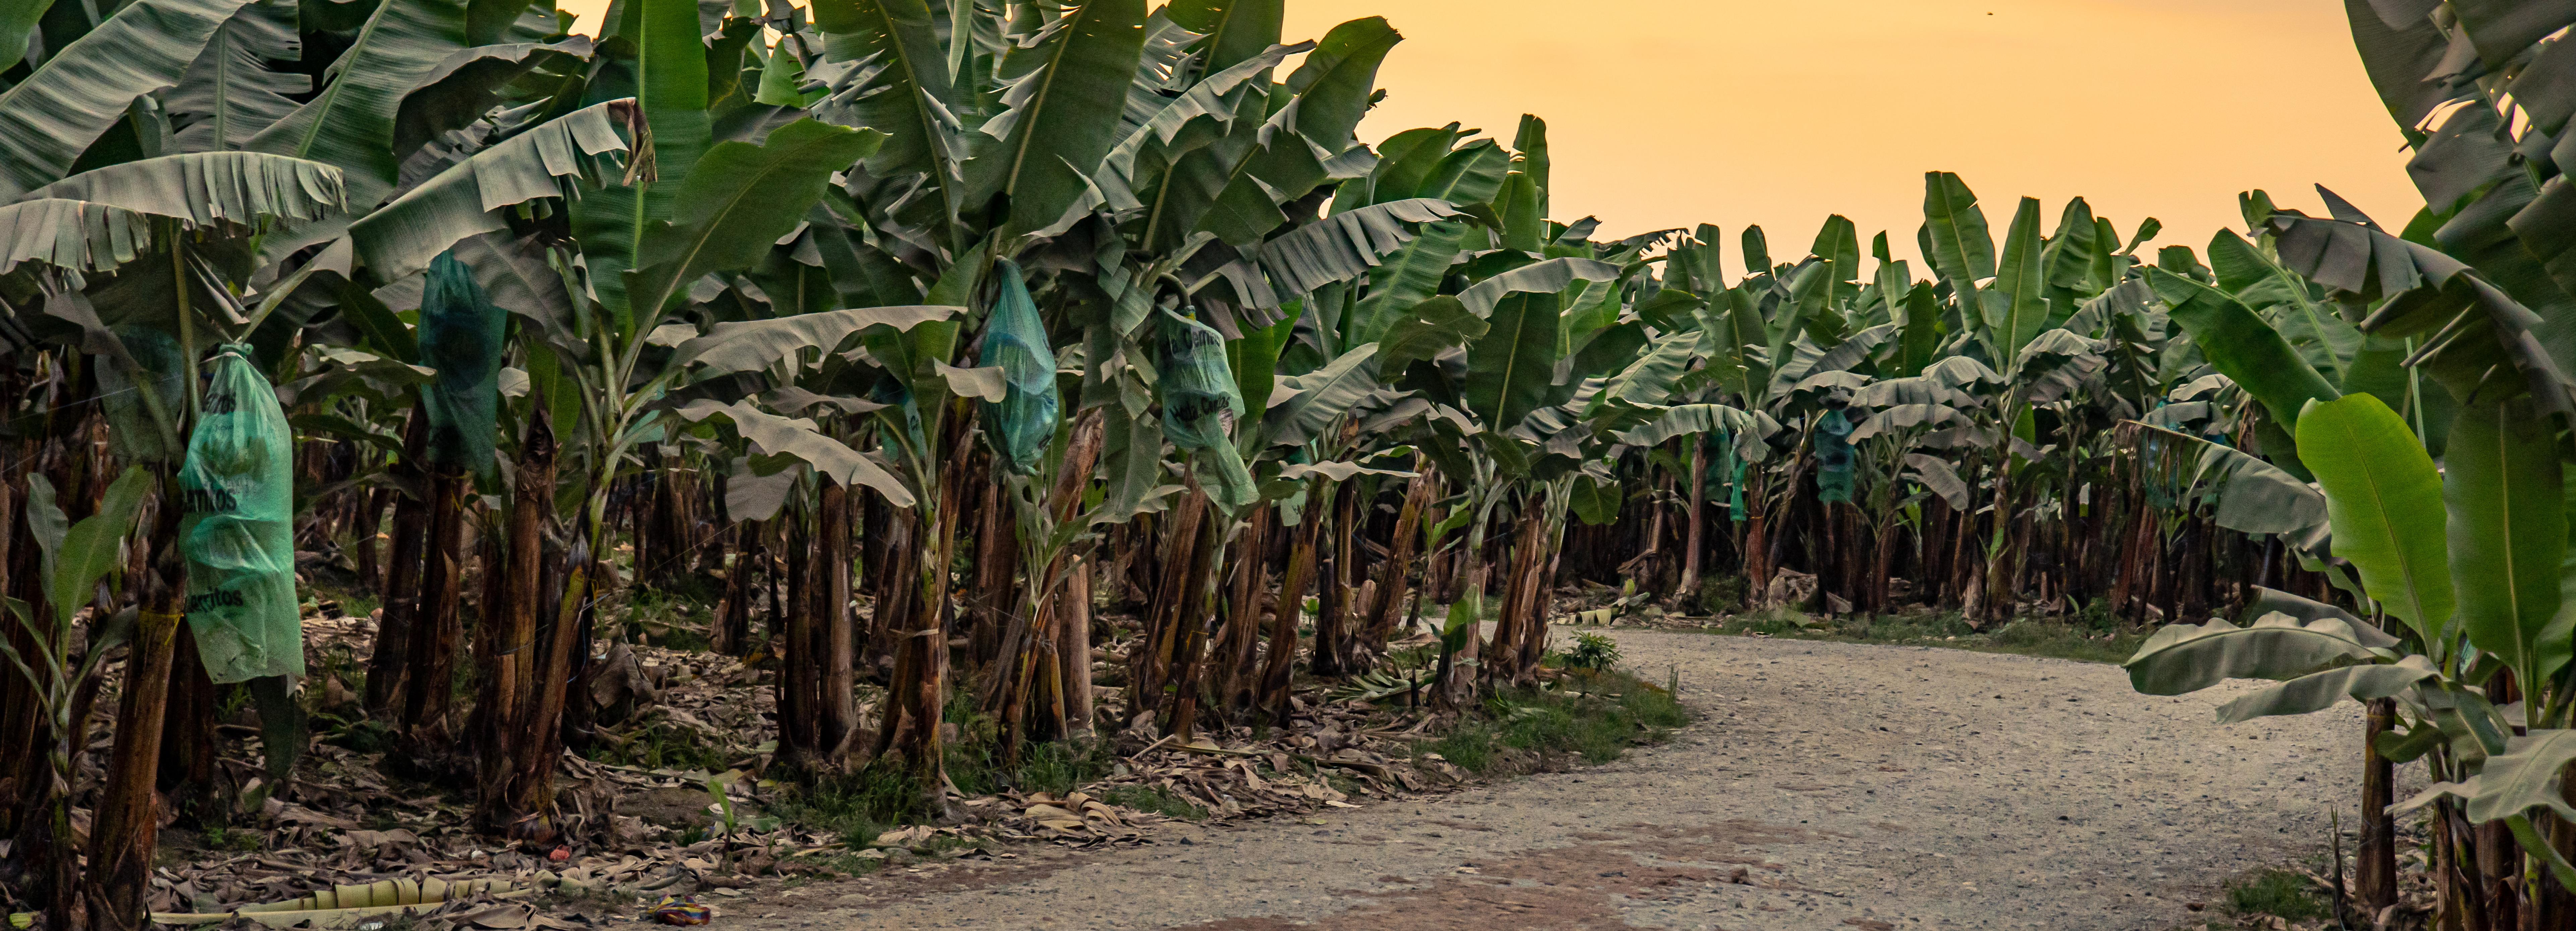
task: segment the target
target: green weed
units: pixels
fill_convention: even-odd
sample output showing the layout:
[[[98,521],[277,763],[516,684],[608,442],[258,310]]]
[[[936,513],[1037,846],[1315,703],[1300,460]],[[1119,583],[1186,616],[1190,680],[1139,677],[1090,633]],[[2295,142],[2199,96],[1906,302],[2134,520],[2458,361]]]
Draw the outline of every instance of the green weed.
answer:
[[[2324,918],[2330,916],[2330,906],[2315,894],[2312,883],[2307,877],[2289,870],[2271,869],[2241,877],[2225,884],[2226,908],[2238,916],[2271,915],[2290,921]]]
[[[1206,810],[1164,787],[1140,785],[1123,785],[1111,788],[1105,792],[1103,798],[1108,803],[1177,819],[1193,821],[1204,819],[1207,815]]]
[[[1488,698],[1478,716],[1459,722],[1441,736],[1415,744],[1416,754],[1433,753],[1470,773],[1486,775],[1538,768],[1557,758],[1570,756],[1595,765],[1616,760],[1628,747],[1659,742],[1669,730],[1688,724],[1691,718],[1667,690],[1620,672],[1604,670],[1570,670],[1555,689],[1521,689]]]
[[[1746,589],[1744,577],[1730,575],[1726,576],[1715,576],[1703,579],[1695,598],[1699,613],[1712,616],[1734,613],[1741,610],[1744,604]]]

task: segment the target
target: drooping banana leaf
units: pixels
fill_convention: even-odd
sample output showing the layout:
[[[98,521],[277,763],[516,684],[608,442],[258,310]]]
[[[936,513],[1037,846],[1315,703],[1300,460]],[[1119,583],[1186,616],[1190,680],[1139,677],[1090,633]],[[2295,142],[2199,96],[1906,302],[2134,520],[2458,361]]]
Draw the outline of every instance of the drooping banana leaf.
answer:
[[[139,96],[176,85],[222,25],[250,0],[135,0],[79,39],[55,52],[26,79],[0,93],[0,200],[16,200],[31,190],[62,178],[82,153],[110,127],[127,116],[129,105]],[[24,34],[14,50],[24,52]]]
[[[609,155],[627,151],[630,145],[620,133],[633,117],[634,102],[620,99],[583,108],[527,130],[474,154],[349,225],[358,260],[382,280],[396,280],[424,268],[433,256],[472,236],[508,228],[504,209],[539,198],[568,197],[575,182],[611,183],[618,167]]]
[[[627,272],[626,291],[638,323],[657,322],[661,309],[682,297],[690,283],[710,272],[753,265],[819,201],[830,176],[873,151],[886,136],[872,130],[855,130],[806,119],[773,130],[762,145],[729,141],[713,146],[681,183],[669,221],[649,220],[636,253],[636,269]]]
[[[2375,651],[2369,638],[2388,643],[2385,635],[2332,618],[2303,623],[2275,612],[2243,628],[2216,618],[2203,625],[2173,624],[2160,629],[2124,664],[2138,693],[2153,695],[2181,695],[2205,689],[2229,678],[2290,679],[2341,666],[2374,663],[2395,658]]]
[[[2276,423],[2286,426],[2298,424],[2304,404],[2312,400],[2323,402],[2336,400],[2341,393],[2309,366],[2276,330],[2230,296],[2212,286],[2160,269],[2149,269],[2147,278],[2170,309],[2171,319],[2190,333],[2209,364],[2262,402]]]
[[[291,113],[312,89],[311,75],[272,68],[272,63],[292,63],[302,57],[297,4],[288,0],[258,0],[245,6],[224,23],[164,100],[177,133],[175,137],[183,151],[206,151],[239,148],[258,132]]]
[[[317,96],[249,138],[244,149],[309,159],[341,167],[347,177],[353,209],[363,211],[376,205],[393,189],[403,154],[395,150],[395,125],[403,99],[452,53],[465,48],[465,3],[461,0],[384,0],[333,65],[332,76]]]

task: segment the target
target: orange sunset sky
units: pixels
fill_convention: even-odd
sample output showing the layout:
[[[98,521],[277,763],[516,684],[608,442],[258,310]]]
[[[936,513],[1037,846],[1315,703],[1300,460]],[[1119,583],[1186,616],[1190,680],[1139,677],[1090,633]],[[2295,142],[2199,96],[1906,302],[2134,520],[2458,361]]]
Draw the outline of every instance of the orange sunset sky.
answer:
[[[1746,224],[1765,226],[1776,260],[1800,255],[1827,214],[1844,213],[1868,234],[1887,229],[1899,257],[1912,256],[1926,169],[1958,171],[1979,194],[1999,238],[2019,195],[2040,197],[2051,222],[2067,197],[2081,195],[2126,233],[2147,215],[2165,221],[2160,242],[2202,246],[2219,227],[2240,227],[2235,195],[2260,186],[2284,205],[2322,214],[2311,184],[2331,187],[2389,226],[2401,226],[2422,203],[2404,174],[2400,135],[2362,74],[2340,3],[2325,0],[1680,0],[1290,0],[1288,39],[1315,38],[1341,20],[1380,14],[1406,36],[1378,74],[1388,96],[1359,129],[1371,143],[1406,128],[1460,121],[1508,140],[1521,112],[1540,114],[1550,125],[1555,220],[1600,217],[1604,238],[1705,222],[1724,228],[1733,272],[1735,235]],[[565,0],[589,31],[607,0]]]

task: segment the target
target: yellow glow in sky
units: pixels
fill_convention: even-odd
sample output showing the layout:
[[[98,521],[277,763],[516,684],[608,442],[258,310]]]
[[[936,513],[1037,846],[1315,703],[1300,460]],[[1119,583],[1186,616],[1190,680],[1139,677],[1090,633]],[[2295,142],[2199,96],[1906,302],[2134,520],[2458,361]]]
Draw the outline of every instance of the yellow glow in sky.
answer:
[[[2150,214],[2165,221],[2160,242],[2203,246],[2218,228],[2240,228],[2235,195],[2260,186],[2283,205],[2323,214],[2310,185],[2326,184],[2390,227],[2402,226],[2423,203],[2404,174],[2400,135],[2363,75],[2340,4],[2316,0],[1799,0],[1289,0],[1287,39],[1316,38],[1344,19],[1383,15],[1404,35],[1378,76],[1389,95],[1359,129],[1371,143],[1403,129],[1459,121],[1508,141],[1521,112],[1548,120],[1555,220],[1600,217],[1603,238],[1707,222],[1724,228],[1732,272],[1735,235],[1746,224],[1764,225],[1776,260],[1800,256],[1827,214],[1844,213],[1868,235],[1886,229],[1900,258],[1912,255],[1926,169],[1957,171],[1978,193],[1999,240],[2019,195],[2040,197],[2051,225],[2067,197],[2081,195],[2126,233]],[[566,0],[592,27],[606,0]]]

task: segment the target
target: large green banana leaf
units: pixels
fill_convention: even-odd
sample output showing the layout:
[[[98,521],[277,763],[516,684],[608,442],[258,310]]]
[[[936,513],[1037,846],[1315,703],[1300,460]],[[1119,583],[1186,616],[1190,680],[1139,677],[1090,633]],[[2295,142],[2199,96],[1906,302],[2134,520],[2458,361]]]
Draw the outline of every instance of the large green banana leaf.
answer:
[[[1963,294],[1997,273],[1995,251],[1985,216],[1977,204],[1977,197],[1954,172],[1931,172],[1926,174],[1925,221],[1922,239],[1926,242],[1925,253],[1939,274],[1953,282],[1953,288]]]
[[[750,402],[723,403],[703,398],[679,407],[676,412],[683,421],[694,422],[723,417],[750,445],[756,467],[762,459],[801,462],[846,487],[868,487],[885,496],[897,508],[910,508],[916,500],[912,492],[897,478],[870,457],[821,432],[817,424],[809,418],[786,418],[762,410]]]
[[[821,197],[829,178],[874,150],[885,135],[871,130],[855,130],[806,119],[773,130],[762,145],[729,141],[713,145],[681,184],[670,221],[650,221],[637,250],[637,269],[628,273],[627,292],[639,323],[654,322],[661,309],[683,297],[690,282],[710,272],[749,266],[766,254],[776,240],[789,233]]]
[[[651,138],[655,170],[642,185],[605,187],[588,193],[571,204],[571,228],[580,245],[593,293],[607,311],[616,334],[637,333],[639,315],[628,292],[628,272],[648,262],[639,252],[650,225],[671,220],[684,179],[677,176],[692,172],[710,140],[706,54],[692,0],[630,0],[622,8],[617,37],[634,42],[637,103]]]
[[[2562,574],[2568,528],[2555,427],[2527,398],[2470,405],[2455,419],[2443,465],[2443,495],[2448,514],[2449,568],[2457,595],[2459,616],[2471,643],[2511,664],[2529,681],[2545,681],[2569,660],[2571,627],[2560,622]]]
[[[2007,234],[1997,276],[1990,290],[1978,292],[1977,298],[1988,341],[1998,359],[2017,360],[2023,346],[2047,327],[2046,280],[2040,229],[2041,220],[2040,205],[2036,198],[2022,198]]]
[[[2263,404],[2276,423],[2286,426],[2298,424],[2303,406],[2310,401],[2333,401],[2341,394],[2301,358],[2280,333],[2222,290],[2162,269],[2148,269],[2148,279],[2169,308],[2170,318],[2189,332],[2211,366],[2234,381]]]
[[[301,57],[297,4],[291,0],[255,0],[222,25],[164,101],[176,130],[175,139],[185,152],[239,148],[261,130],[292,113],[312,87],[312,76],[291,70],[271,70],[270,62],[293,62]]]
[[[333,166],[297,158],[242,152],[208,152],[164,156],[97,168],[36,189],[25,195],[27,200],[56,199],[93,202],[139,213],[178,219],[190,229],[224,222],[248,227],[266,219],[316,219],[344,208],[343,172]]]
[[[1507,430],[1545,404],[1554,384],[1554,373],[1562,350],[1559,329],[1559,300],[1554,292],[1514,293],[1497,301],[1487,318],[1490,330],[1468,346],[1468,372],[1462,394],[1468,408],[1489,430]]]
[[[2308,293],[2308,283],[2271,260],[2233,231],[2223,230],[2214,236],[2208,248],[2210,266],[2220,288],[2232,294],[2241,304],[2270,320],[2276,329],[2323,378],[2338,383],[2364,341],[2360,331],[2332,309],[2320,306]]]
[[[1577,258],[1552,258],[1516,268],[1478,282],[1459,295],[1461,302],[1476,316],[1490,318],[1499,302],[1511,295],[1525,293],[1557,294],[1564,291],[1575,281],[1600,283],[1617,281],[1625,274],[1619,266],[1597,260]],[[1552,319],[1548,322],[1552,330],[1556,322]]]
[[[1384,263],[1369,271],[1368,294],[1359,302],[1348,329],[1349,339],[1361,342],[1381,341],[1402,316],[1411,312],[1416,305],[1436,295],[1460,251],[1467,228],[1463,222],[1437,222],[1421,228],[1420,234],[1396,251]]]
[[[630,148],[621,133],[635,105],[630,99],[596,104],[533,127],[479,152],[423,182],[349,226],[359,260],[382,280],[396,280],[424,268],[433,256],[467,237],[508,228],[503,209],[543,197],[566,197],[574,179],[585,179],[595,186],[613,182],[614,164],[601,164],[598,157]]]
[[[1220,71],[1256,57],[1279,41],[1284,17],[1284,0],[1179,0],[1165,5],[1164,14],[1181,27],[1206,37],[1202,53],[1205,71]]]
[[[1302,294],[1328,283],[1351,280],[1380,265],[1380,257],[1395,251],[1414,238],[1417,225],[1460,215],[1446,202],[1430,198],[1418,198],[1372,205],[1325,217],[1262,243],[1257,258],[1285,294]]]
[[[250,0],[135,0],[76,41],[59,50],[24,80],[0,93],[0,200],[14,200],[63,176],[90,144],[122,118],[136,97],[176,85],[222,25]],[[24,35],[13,49],[24,52]]]
[[[2153,695],[2180,695],[2202,690],[2230,678],[2290,679],[2341,666],[2372,663],[2393,658],[2371,648],[2361,630],[2340,619],[2329,618],[2303,623],[2285,614],[2272,613],[2243,628],[2216,618],[2203,625],[2173,624],[2160,629],[2124,664],[2138,693]]]
[[[982,127],[982,132],[1001,141],[989,152],[977,155],[969,167],[978,200],[995,193],[1009,196],[1007,234],[1061,230],[1076,213],[1098,206],[1099,191],[1085,173],[1104,159],[1114,144],[1124,97],[1143,47],[1144,0],[1090,0],[1048,23],[1034,43],[1013,48],[1001,65],[1003,111]]]
[[[1323,435],[1329,425],[1378,388],[1379,357],[1376,344],[1362,344],[1347,351],[1315,371],[1282,380],[1282,385],[1296,393],[1262,419],[1262,429],[1266,435],[1264,445],[1299,445]]]
[[[816,27],[823,35],[825,61],[854,63],[849,74],[832,82],[832,95],[820,110],[828,119],[845,125],[870,127],[888,133],[888,141],[868,158],[867,171],[878,176],[924,175],[937,193],[942,223],[954,220],[960,207],[956,117],[951,112],[951,89],[931,10],[925,0],[817,0],[812,7]]]
[[[395,125],[403,99],[453,53],[465,47],[466,4],[461,0],[384,0],[333,65],[333,77],[314,98],[248,139],[244,149],[304,158],[339,166],[346,174],[353,209],[363,212],[379,203],[395,187],[402,153],[395,151]]]
[[[1463,345],[1484,335],[1491,328],[1489,323],[1471,312],[1454,296],[1442,295],[1421,301],[1402,314],[1386,329],[1378,350],[1381,371],[1392,377],[1416,360],[1431,359],[1452,348]]]
[[[2230,701],[2218,709],[2217,718],[2220,723],[2236,723],[2260,717],[2304,714],[2328,708],[2347,698],[2363,702],[2398,696],[2419,682],[2437,677],[2439,673],[2423,656],[2410,656],[2397,663],[2347,666],[2303,676]]]
[[[2409,624],[2425,644],[2437,643],[2443,627],[2451,621],[2455,601],[2449,567],[2441,477],[2407,424],[2372,395],[2354,395],[2331,401],[2312,402],[2298,422],[2297,435],[2302,461],[2314,472],[2327,497],[2334,555],[2350,562],[2359,573],[2365,590],[2390,614]]]

